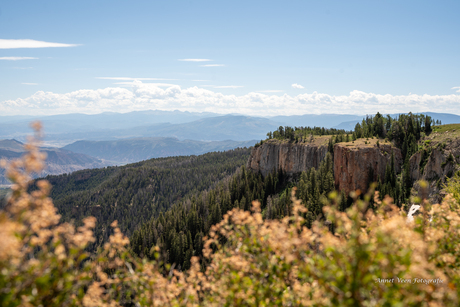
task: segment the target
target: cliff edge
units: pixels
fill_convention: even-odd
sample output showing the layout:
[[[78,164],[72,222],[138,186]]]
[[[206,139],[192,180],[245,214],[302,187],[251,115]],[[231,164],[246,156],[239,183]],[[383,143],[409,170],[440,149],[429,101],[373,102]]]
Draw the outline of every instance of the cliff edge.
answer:
[[[410,165],[410,171],[411,179],[414,183],[418,180],[424,180],[430,183],[428,192],[431,201],[434,203],[441,201],[442,197],[442,186],[446,183],[446,179],[450,177],[460,169],[460,124],[451,124],[442,126],[435,127],[434,132],[421,141],[421,150],[411,156],[409,161]],[[413,188],[419,193],[419,187],[416,183]]]
[[[286,174],[291,175],[305,171],[308,171],[311,167],[318,168],[321,162],[325,157],[327,153],[327,138],[321,137],[310,143],[293,143],[285,141],[274,140],[274,139],[266,141],[261,145],[253,148],[247,164],[247,168],[253,171],[258,172],[265,176],[274,171],[283,170]]]
[[[380,179],[384,179],[387,166],[391,164],[391,157],[394,156],[394,170],[396,174],[401,174],[403,163],[401,150],[389,142],[382,139],[366,139],[362,138],[351,142],[341,142],[334,145],[333,159],[334,163],[334,176],[335,188],[339,191],[344,190],[347,194],[358,189],[363,192],[367,191],[369,182],[376,182]],[[441,126],[436,126],[431,134],[422,138],[418,144],[418,151],[409,158],[409,172],[414,189],[412,193],[416,195],[419,189],[417,180],[425,180],[430,183],[429,196],[433,202],[438,202],[441,196],[441,190],[447,179],[460,170],[460,123]],[[270,139],[265,141],[262,145],[253,148],[246,167],[265,176],[274,171],[281,170],[290,175],[306,171],[313,167],[317,169],[328,152],[328,141],[331,136],[316,136],[309,142],[302,142],[296,143],[285,140]]]
[[[395,172],[399,173],[403,164],[401,151],[389,143],[377,144],[377,139],[371,139],[367,141],[363,139],[350,143],[351,142],[334,144],[334,174],[335,186],[338,191],[344,190],[347,194],[352,191],[359,189],[363,192],[367,191],[369,182],[376,182],[380,178],[384,178],[387,165],[391,164],[391,156],[394,155],[395,167]]]

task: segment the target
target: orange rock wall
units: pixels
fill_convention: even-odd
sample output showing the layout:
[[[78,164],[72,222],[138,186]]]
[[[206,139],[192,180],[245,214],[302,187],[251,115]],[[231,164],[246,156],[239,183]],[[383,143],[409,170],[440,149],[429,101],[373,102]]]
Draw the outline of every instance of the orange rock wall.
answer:
[[[401,151],[393,146],[387,145],[360,147],[356,147],[346,146],[351,143],[340,143],[334,145],[334,176],[336,189],[340,191],[343,189],[346,193],[359,189],[362,191],[366,191],[368,187],[370,169],[372,169],[373,175],[372,181],[378,181],[378,178],[384,178],[387,164],[391,163],[391,156],[394,152],[395,160],[395,169],[397,173],[401,173],[402,159]],[[289,175],[309,170],[311,167],[318,168],[321,162],[325,157],[327,153],[327,145],[318,146],[306,143],[302,144],[267,142],[258,147],[253,148],[252,152],[247,164],[248,169],[258,172],[265,176],[274,171],[281,169]]]
[[[395,160],[395,169],[398,174],[401,170],[402,162],[401,150],[390,145],[383,145],[371,147],[362,147],[356,148],[348,147],[344,144],[339,143],[334,145],[334,172],[335,186],[338,191],[344,190],[347,193],[359,189],[362,191],[366,191],[368,187],[368,182],[377,181],[379,177],[384,179],[387,164],[391,163],[391,156],[394,152]],[[370,172],[372,168],[373,178],[369,178]]]
[[[311,167],[318,168],[321,161],[325,158],[327,151],[327,146],[319,146],[307,144],[295,144],[285,142],[287,143],[265,143],[258,147],[253,148],[252,152],[247,164],[247,168],[257,172],[260,171],[263,176],[265,176],[274,171],[281,169],[288,174],[293,174],[309,170]]]

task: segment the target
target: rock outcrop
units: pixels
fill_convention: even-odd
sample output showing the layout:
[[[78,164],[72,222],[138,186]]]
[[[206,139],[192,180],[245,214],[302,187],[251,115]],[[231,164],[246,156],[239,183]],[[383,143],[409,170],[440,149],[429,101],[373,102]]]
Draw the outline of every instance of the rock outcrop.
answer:
[[[439,143],[434,145],[426,151],[419,151],[413,155],[411,157],[409,161],[410,165],[410,173],[412,181],[424,180],[430,183],[428,192],[431,202],[434,203],[441,201],[442,197],[442,184],[446,182],[446,178],[451,177],[459,168],[458,163],[460,160],[460,139],[455,139],[443,144]],[[421,192],[417,183],[413,186],[417,192]]]
[[[445,178],[446,176],[449,177],[458,169],[457,164],[460,159],[460,139],[454,139],[444,143],[445,144],[439,143],[432,146],[429,152],[420,151],[414,154],[410,159],[410,167],[411,177],[414,181],[423,179],[424,180],[431,181]]]
[[[364,192],[368,189],[368,183],[384,178],[387,165],[391,163],[391,156],[394,154],[395,170],[397,174],[401,173],[403,162],[401,150],[387,142],[380,140],[383,144],[378,144],[376,139],[363,140],[359,141],[334,144],[334,172],[335,188],[339,191],[343,190],[347,193],[359,189]],[[325,143],[291,143],[286,141],[270,140],[253,149],[247,164],[248,169],[258,172],[265,176],[276,170],[283,170],[286,174],[291,175],[305,171],[313,167],[317,169],[329,150]],[[439,201],[441,187],[447,177],[451,177],[460,167],[460,138],[433,145],[426,151],[420,150],[409,159],[410,174],[413,182],[423,179],[430,182],[429,195],[432,201]],[[418,184],[414,184],[415,194],[418,189]]]
[[[414,181],[421,180],[425,180],[430,181],[437,180],[446,176],[449,177],[452,175],[455,169],[454,158],[452,161],[448,161],[450,153],[450,151],[445,151],[438,149],[433,149],[427,158],[423,156],[422,152],[418,152],[413,155],[412,156],[409,161],[410,163],[410,169],[411,179]]]
[[[327,153],[327,146],[307,143],[300,143],[296,144],[287,142],[277,142],[275,140],[266,142],[260,146],[253,148],[247,164],[247,168],[257,172],[260,171],[263,177],[276,170],[283,170],[286,174],[291,175],[309,170],[311,167],[318,168],[321,162],[325,157]]]
[[[382,145],[354,146],[349,143],[339,143],[334,145],[334,176],[336,189],[340,191],[343,190],[347,193],[359,189],[363,192],[367,190],[369,182],[378,181],[378,178],[384,178],[387,164],[391,163],[391,157],[394,153],[395,169],[396,173],[400,173],[402,164],[403,164],[401,151],[397,148],[391,145]]]

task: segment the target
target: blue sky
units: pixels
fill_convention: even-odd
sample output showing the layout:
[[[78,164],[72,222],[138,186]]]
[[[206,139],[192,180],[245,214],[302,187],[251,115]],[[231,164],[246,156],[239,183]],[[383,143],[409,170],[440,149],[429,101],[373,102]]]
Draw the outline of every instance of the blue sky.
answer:
[[[347,113],[425,111],[460,113],[460,80],[460,1],[156,1],[19,1],[0,2],[0,114],[50,114],[76,112],[87,113],[149,109],[171,109],[264,115],[316,113]],[[15,48],[10,47],[31,47],[47,43],[71,44],[69,47]],[[207,59],[211,61],[179,61],[185,59]],[[20,41],[26,39],[42,42]]]

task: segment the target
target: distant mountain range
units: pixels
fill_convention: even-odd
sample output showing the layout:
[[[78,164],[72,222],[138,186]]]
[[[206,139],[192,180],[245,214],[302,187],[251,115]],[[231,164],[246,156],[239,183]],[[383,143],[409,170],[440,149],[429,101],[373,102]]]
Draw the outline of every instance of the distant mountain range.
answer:
[[[108,165],[123,164],[161,157],[185,155],[199,155],[207,152],[228,150],[238,147],[249,147],[255,144],[258,140],[265,139],[267,132],[276,130],[280,126],[314,126],[349,130],[353,130],[357,122],[361,122],[365,116],[333,114],[286,116],[277,116],[269,118],[238,115],[221,115],[214,113],[198,113],[174,111],[160,111],[142,111],[126,113],[103,113],[94,115],[76,114],[55,115],[42,117],[26,116],[0,116],[0,139],[7,139],[0,142],[0,158],[12,159],[19,156],[23,153],[22,144],[30,133],[29,123],[34,120],[39,120],[43,123],[45,135],[43,151],[48,155],[47,170],[39,175],[66,173],[85,168],[96,168]],[[452,114],[427,112],[434,120],[441,120],[443,124],[460,123],[460,116]],[[0,175],[0,184],[6,184],[2,169]]]
[[[22,116],[0,116],[0,139],[14,139],[25,142],[26,136],[32,132],[28,126],[32,120],[41,120],[43,124],[45,133],[45,144],[60,147],[67,145],[79,140],[103,141],[133,138],[172,137],[181,140],[214,141],[223,141],[227,140],[244,141],[265,139],[267,132],[275,130],[280,126],[316,126],[349,130],[353,129],[356,123],[361,121],[365,117],[358,115],[326,114],[317,115],[277,116],[269,118],[238,115],[222,115],[214,113],[199,113],[175,111],[139,111],[127,113],[104,113],[92,115],[76,114],[55,115],[42,117]],[[424,113],[441,120],[443,124],[454,123],[460,123],[460,115],[428,112]]]
[[[24,142],[31,131],[28,124],[34,120],[40,120],[44,127],[45,137],[44,141],[48,145],[59,147],[81,140],[91,140],[95,141],[116,140],[130,138],[159,137],[173,137],[183,140],[189,139],[203,141],[222,141],[229,140],[246,141],[265,138],[266,133],[277,128],[281,124],[265,118],[229,115],[222,116],[218,114],[208,113],[194,113],[174,111],[147,111],[143,112],[134,112],[122,114],[116,113],[104,113],[95,115],[73,114],[59,115],[44,117],[0,117],[0,139],[16,139]]]
[[[51,174],[56,174],[69,173],[78,170],[90,168],[100,168],[109,165],[108,163],[99,159],[82,154],[62,149],[56,148],[42,147],[41,151],[47,154],[46,169],[39,174],[34,174],[38,177],[42,177]],[[20,157],[25,151],[22,143],[13,139],[11,140],[0,140],[0,159],[6,159],[8,160]],[[0,168],[0,184],[9,184],[9,181],[5,177],[5,170]]]
[[[236,148],[251,147],[257,142],[256,140],[248,141],[231,141],[233,140],[208,142],[189,140],[180,141],[176,138],[170,138],[155,137],[151,138],[135,138],[111,141],[78,141],[63,147],[63,149],[92,156],[109,161],[115,164],[136,162],[153,158],[176,156],[195,155],[200,155],[208,152],[223,151]]]
[[[155,158],[175,156],[179,156],[200,155],[209,152],[224,151],[236,148],[251,147],[257,142],[256,140],[246,141],[231,141],[233,140],[207,142],[188,140],[180,141],[176,138],[167,138],[155,137],[153,138],[135,138],[111,141],[78,141],[62,148],[42,147],[41,151],[47,153],[46,165],[46,169],[35,176],[40,177],[48,175],[56,175],[64,173],[68,173],[83,169],[99,168],[111,165],[118,165],[136,162]],[[8,160],[20,157],[24,152],[23,143],[13,139],[0,140],[0,159],[6,159]],[[0,184],[10,184],[5,177],[5,170],[0,168]]]

